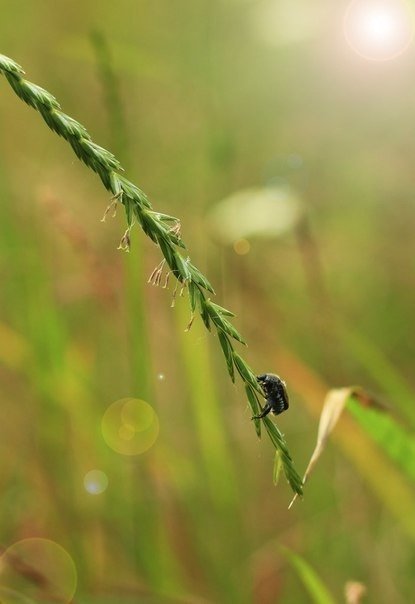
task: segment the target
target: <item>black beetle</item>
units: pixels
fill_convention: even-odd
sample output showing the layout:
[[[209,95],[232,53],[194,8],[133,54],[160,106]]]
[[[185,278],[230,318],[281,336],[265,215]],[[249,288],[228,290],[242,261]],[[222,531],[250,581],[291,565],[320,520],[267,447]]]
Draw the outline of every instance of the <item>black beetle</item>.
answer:
[[[257,376],[257,380],[261,386],[265,396],[266,402],[261,412],[257,415],[252,417],[252,419],[260,419],[266,416],[271,412],[275,415],[278,415],[289,408],[289,400],[285,382],[276,374],[268,373]]]

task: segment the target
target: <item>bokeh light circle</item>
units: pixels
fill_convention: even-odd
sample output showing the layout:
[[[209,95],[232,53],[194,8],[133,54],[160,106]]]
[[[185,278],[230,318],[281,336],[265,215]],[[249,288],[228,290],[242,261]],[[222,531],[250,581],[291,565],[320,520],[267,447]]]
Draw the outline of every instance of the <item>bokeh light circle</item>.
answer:
[[[87,472],[84,478],[84,487],[87,492],[92,495],[98,495],[102,493],[107,489],[108,485],[108,477],[103,471],[99,470],[92,470]]]
[[[159,421],[157,415],[152,407],[146,402],[140,399],[126,398],[112,403],[105,412],[101,424],[102,434],[104,439],[108,446],[118,453],[129,456],[139,455],[150,449],[157,439],[159,432]]]
[[[34,600],[32,598],[28,598],[22,594],[14,590],[10,589],[6,587],[0,586],[0,604],[34,604]]]
[[[248,240],[242,238],[235,241],[234,240],[233,246],[235,253],[239,255],[245,255],[249,253],[251,246]]]
[[[7,604],[22,604],[28,601],[32,602],[32,598],[38,600],[58,601],[64,604],[69,604],[72,600],[76,590],[77,582],[77,573],[75,565],[70,555],[62,546],[55,542],[44,538],[28,538],[15,543],[5,550],[0,557],[0,579],[2,587],[0,602]]]
[[[344,33],[347,41],[354,52],[369,60],[378,61],[385,61],[395,58],[401,54],[409,47],[414,35],[414,21],[412,12],[405,0],[353,0],[347,8],[344,20]]]

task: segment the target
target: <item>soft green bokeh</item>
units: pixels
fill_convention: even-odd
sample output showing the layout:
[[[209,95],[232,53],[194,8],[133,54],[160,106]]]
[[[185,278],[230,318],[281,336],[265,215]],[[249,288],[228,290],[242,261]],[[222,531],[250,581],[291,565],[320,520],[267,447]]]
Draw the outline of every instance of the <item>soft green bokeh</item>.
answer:
[[[123,214],[99,223],[110,197],[97,179],[0,78],[0,478],[0,545],[4,549],[27,538],[39,537],[61,545],[76,565],[78,586],[74,601],[82,604],[204,602],[307,604],[310,597],[277,546],[285,545],[314,572],[328,592],[341,603],[346,582],[353,580],[366,584],[369,602],[405,604],[413,599],[414,537],[399,520],[400,502],[385,508],[381,493],[366,477],[372,463],[378,484],[393,471],[414,491],[412,466],[406,452],[413,448],[415,262],[414,201],[415,46],[391,61],[370,63],[352,51],[343,37],[342,22],[347,3],[261,0],[63,2],[3,2],[0,24],[1,51],[23,65],[29,79],[55,94],[65,111],[87,127],[96,142],[116,153],[131,179],[148,194],[157,210],[182,218],[182,234],[193,262],[205,272],[218,293],[215,301],[236,313],[235,324],[250,346],[239,348],[255,371],[284,374],[291,397],[289,410],[276,421],[300,470],[305,468],[315,442],[319,410],[328,387],[359,384],[374,392],[394,412],[387,430],[396,439],[385,448],[379,430],[366,428],[366,441],[375,447],[376,457],[353,456],[353,433],[338,425],[341,440],[330,443],[305,489],[305,500],[286,510],[292,494],[282,474],[276,486],[272,485],[273,450],[266,438],[256,440],[242,384],[232,385],[218,341],[197,319],[188,333],[184,331],[191,317],[185,295],[171,309],[173,282],[166,291],[146,284],[160,258],[159,250],[134,228],[130,255],[116,250],[126,226]],[[150,406],[159,422],[156,438],[139,455],[123,455],[108,446],[101,429],[106,410],[123,399],[140,399]],[[273,227],[280,213],[259,205],[268,238],[254,235],[248,199],[219,230],[214,225],[224,199],[265,191],[286,191],[284,210],[292,219]],[[15,587],[0,580],[6,597],[47,601],[47,582],[19,570],[34,587],[20,596]],[[83,482],[91,469],[107,477],[108,487],[93,497]],[[250,243],[238,253],[240,239]],[[365,430],[366,415],[358,421]]]

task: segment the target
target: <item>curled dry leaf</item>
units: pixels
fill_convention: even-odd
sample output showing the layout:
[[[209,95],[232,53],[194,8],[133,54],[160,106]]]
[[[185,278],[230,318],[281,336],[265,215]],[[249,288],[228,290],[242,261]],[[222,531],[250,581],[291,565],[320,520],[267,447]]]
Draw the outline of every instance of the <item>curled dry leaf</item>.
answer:
[[[320,419],[316,446],[305,472],[303,479],[303,486],[316,464],[325,447],[328,438],[337,423],[349,397],[355,393],[357,389],[354,387],[344,387],[346,388],[333,389],[328,392],[325,399]],[[291,508],[298,495],[295,494],[289,506]]]
[[[336,425],[345,406],[348,400],[352,397],[358,401],[363,406],[376,408],[380,410],[385,410],[384,406],[362,388],[357,386],[329,390],[326,396],[320,418],[318,431],[317,442],[303,478],[303,486],[314,468],[326,445],[327,440]],[[298,495],[295,494],[289,506],[291,508]]]

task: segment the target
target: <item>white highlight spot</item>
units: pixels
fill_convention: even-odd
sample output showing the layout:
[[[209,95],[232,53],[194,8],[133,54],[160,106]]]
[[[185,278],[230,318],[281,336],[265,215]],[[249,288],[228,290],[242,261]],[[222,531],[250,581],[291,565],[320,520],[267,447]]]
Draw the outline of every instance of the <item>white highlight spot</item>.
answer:
[[[92,495],[98,495],[102,493],[107,489],[108,485],[108,479],[107,475],[103,472],[99,470],[91,470],[85,475],[84,480],[84,487],[87,492]]]
[[[384,61],[392,59],[403,53],[411,43],[414,31],[413,19],[408,6],[404,0],[353,0],[346,11],[344,22],[344,34],[349,45],[356,53],[367,59],[377,61]]]

